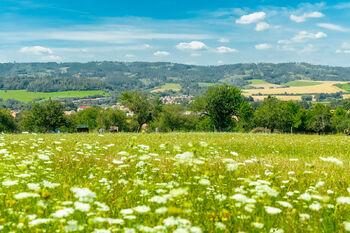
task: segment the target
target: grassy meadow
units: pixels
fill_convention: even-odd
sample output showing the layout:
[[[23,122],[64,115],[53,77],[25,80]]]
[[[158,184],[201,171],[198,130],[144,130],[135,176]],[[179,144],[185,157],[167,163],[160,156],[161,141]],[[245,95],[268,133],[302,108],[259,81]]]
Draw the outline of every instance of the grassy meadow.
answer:
[[[41,98],[46,99],[46,100],[50,98],[54,99],[57,98],[80,98],[97,95],[104,95],[106,94],[102,91],[97,90],[89,91],[74,91],[52,92],[28,92],[25,90],[0,90],[0,98],[4,100],[10,99],[14,99],[22,102],[27,103],[35,99],[37,99]]]
[[[310,81],[300,80],[296,80],[294,81],[288,82],[283,85],[285,86],[294,87],[298,87],[311,86],[318,85],[322,84],[322,82]]]
[[[181,85],[177,83],[167,83],[165,84],[159,88],[155,89],[151,91],[153,93],[158,92],[162,92],[170,90],[176,91],[180,91],[181,89]]]
[[[0,135],[0,232],[189,232],[196,233],[204,232],[343,232],[350,229],[350,136],[288,135],[209,133],[134,134],[119,133],[115,134],[38,134]]]

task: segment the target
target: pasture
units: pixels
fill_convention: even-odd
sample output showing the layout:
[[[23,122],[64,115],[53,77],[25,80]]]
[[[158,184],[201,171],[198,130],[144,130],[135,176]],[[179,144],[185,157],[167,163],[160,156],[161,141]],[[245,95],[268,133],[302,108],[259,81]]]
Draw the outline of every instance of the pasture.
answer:
[[[40,134],[0,135],[0,229],[4,232],[176,232],[341,232],[350,229],[350,137],[344,136],[241,134],[224,133],[121,134]]]
[[[319,85],[323,83],[321,82],[312,81],[304,80],[296,80],[294,81],[288,82],[282,85],[285,85],[283,86],[294,87],[299,87],[310,86]]]
[[[44,99],[46,100],[50,98],[54,99],[57,98],[80,98],[92,96],[97,95],[107,95],[102,91],[97,90],[87,91],[74,91],[52,92],[28,92],[25,90],[0,90],[0,98],[4,100],[10,99],[14,99],[22,102],[27,103],[33,100],[38,99]]]

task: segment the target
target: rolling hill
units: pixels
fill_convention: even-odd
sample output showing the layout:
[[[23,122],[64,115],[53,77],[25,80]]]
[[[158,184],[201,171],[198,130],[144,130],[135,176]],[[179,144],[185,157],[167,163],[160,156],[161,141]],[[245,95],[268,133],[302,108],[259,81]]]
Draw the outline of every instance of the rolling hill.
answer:
[[[303,85],[297,80],[309,80],[309,85],[316,81],[327,81],[350,82],[350,68],[315,65],[304,63],[288,63],[274,64],[270,63],[248,64],[238,64],[215,66],[201,66],[160,62],[153,63],[143,62],[134,62],[130,63],[122,62],[106,62],[70,63],[0,63],[0,90],[26,90],[32,92],[84,91],[91,90],[113,90],[117,92],[127,90],[138,89],[152,92],[168,94],[176,93],[183,94],[196,94],[201,93],[209,86],[216,84],[225,83],[238,86],[242,88],[247,88],[252,85],[262,85],[269,83],[272,87],[280,85],[299,86]]]

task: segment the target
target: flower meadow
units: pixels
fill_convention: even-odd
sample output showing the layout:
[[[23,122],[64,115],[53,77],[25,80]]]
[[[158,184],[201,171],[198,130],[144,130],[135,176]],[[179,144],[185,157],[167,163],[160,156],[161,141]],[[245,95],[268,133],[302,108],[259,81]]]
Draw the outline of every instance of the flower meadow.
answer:
[[[350,138],[345,136],[243,134],[223,133],[121,134],[39,134],[0,135],[0,232],[174,232],[178,233],[223,232],[345,232],[350,230]]]

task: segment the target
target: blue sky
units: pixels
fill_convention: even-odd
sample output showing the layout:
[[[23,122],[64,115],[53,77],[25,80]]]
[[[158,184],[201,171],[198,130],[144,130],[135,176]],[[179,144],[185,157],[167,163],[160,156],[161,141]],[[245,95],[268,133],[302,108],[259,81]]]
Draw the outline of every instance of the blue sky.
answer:
[[[306,1],[239,0],[165,1],[161,1],[75,0],[0,0],[0,62],[45,62],[49,61],[62,62],[80,62],[109,60],[114,61],[166,61],[190,64],[209,65],[255,62],[307,62],[315,64],[350,66],[350,2],[342,1]]]

